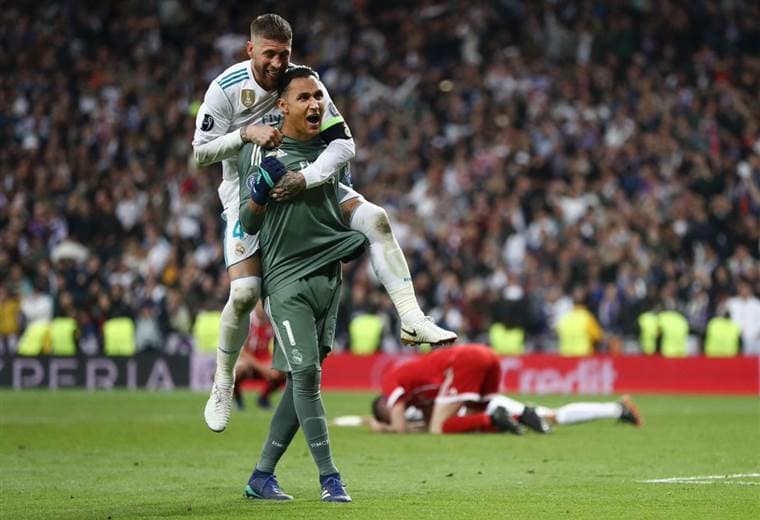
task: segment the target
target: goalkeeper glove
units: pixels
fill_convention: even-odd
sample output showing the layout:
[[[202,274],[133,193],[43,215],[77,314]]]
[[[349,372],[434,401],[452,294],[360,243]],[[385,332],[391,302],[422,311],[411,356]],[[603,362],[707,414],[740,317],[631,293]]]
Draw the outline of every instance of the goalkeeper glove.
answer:
[[[259,174],[250,176],[246,181],[250,190],[251,197],[257,204],[262,205],[266,204],[269,192],[275,185],[279,179],[287,173],[287,169],[283,163],[274,157],[269,156],[264,158],[259,166]]]

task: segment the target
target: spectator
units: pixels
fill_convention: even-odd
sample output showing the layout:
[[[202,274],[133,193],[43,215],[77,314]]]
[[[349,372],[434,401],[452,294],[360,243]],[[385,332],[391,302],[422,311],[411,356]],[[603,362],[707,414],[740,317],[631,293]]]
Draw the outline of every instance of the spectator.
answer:
[[[760,310],[760,300],[753,294],[752,287],[748,281],[742,279],[739,283],[738,294],[732,297],[727,301],[727,305],[729,316],[733,322],[739,325],[741,332],[741,339],[744,353],[749,354],[756,355],[760,354]]]
[[[155,306],[151,301],[146,301],[139,308],[135,322],[135,344],[137,352],[149,350],[158,351],[163,347],[163,340],[157,317],[157,311]]]
[[[21,330],[21,305],[18,297],[10,292],[5,286],[0,285],[0,354],[9,353],[13,353],[15,349]]]
[[[557,326],[557,332],[559,339],[559,354],[567,356],[583,356],[593,354],[599,342],[603,339],[604,333],[595,317],[588,309],[586,305],[586,296],[584,288],[576,287],[573,291],[573,308],[559,319]]]
[[[41,277],[37,277],[30,293],[22,297],[20,304],[24,319],[27,324],[37,321],[50,321],[53,317],[53,301],[47,281]]]

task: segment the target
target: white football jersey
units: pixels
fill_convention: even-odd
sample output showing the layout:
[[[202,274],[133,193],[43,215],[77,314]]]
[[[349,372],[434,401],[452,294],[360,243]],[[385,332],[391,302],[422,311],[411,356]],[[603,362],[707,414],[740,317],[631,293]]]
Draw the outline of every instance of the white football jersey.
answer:
[[[197,113],[193,146],[201,145],[252,123],[279,126],[283,117],[276,103],[278,97],[276,91],[267,92],[255,81],[250,60],[245,60],[229,67],[211,82],[204,96],[204,100]],[[237,153],[233,157],[222,160],[222,173],[223,179],[218,191],[223,207],[236,213],[239,200]],[[330,100],[326,88],[322,85],[325,95],[326,108],[323,115],[323,125],[338,117],[342,118]]]

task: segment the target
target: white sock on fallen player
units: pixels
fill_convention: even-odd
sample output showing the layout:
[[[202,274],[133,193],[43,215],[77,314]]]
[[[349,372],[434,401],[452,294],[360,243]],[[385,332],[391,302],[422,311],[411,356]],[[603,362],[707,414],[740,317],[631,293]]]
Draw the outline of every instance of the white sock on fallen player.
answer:
[[[600,419],[616,419],[620,417],[622,413],[622,407],[620,403],[572,403],[556,409],[556,418],[557,424],[570,424]]]
[[[384,209],[374,204],[365,201],[355,209],[351,219],[351,228],[364,234],[369,241],[370,262],[377,277],[386,290],[403,322],[415,322],[424,318],[424,314],[420,308],[416,298],[408,266],[403,253],[391,230],[389,219]]]
[[[504,395],[500,395],[491,399],[487,407],[486,411],[490,416],[497,407],[504,407],[510,415],[518,417],[523,414],[525,408],[524,404]]]

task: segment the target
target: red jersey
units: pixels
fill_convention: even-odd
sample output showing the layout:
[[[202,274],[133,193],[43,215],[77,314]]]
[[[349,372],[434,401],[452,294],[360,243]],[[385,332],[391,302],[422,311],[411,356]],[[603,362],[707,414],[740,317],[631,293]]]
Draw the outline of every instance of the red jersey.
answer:
[[[251,354],[255,358],[259,360],[266,361],[271,360],[271,354],[269,350],[269,344],[273,337],[273,330],[271,325],[267,319],[262,320],[257,317],[256,313],[252,313],[249,334],[244,346],[247,352]]]
[[[407,406],[424,407],[435,402],[476,401],[485,400],[498,393],[501,380],[501,374],[499,358],[490,348],[484,345],[473,344],[439,349],[427,354],[399,363],[383,375],[381,386],[389,408],[398,402],[402,402]]]

